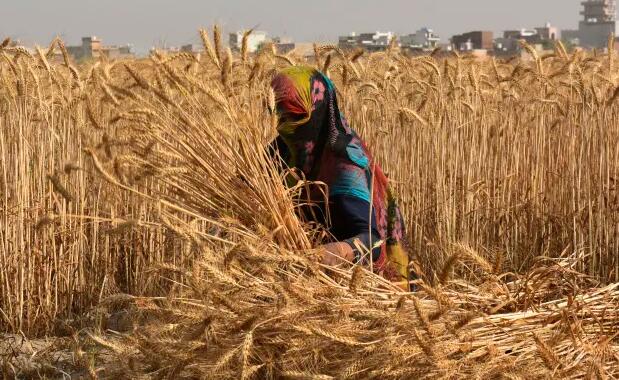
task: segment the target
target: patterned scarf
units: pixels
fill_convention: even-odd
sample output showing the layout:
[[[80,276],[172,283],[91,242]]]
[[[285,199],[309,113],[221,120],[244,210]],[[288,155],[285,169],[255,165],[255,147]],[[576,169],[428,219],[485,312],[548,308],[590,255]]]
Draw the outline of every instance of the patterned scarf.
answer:
[[[329,196],[342,195],[357,197],[372,204],[380,239],[386,243],[382,245],[380,257],[374,264],[374,269],[390,280],[405,283],[408,279],[408,255],[402,244],[404,237],[404,227],[401,214],[389,187],[387,178],[378,164],[374,162],[365,144],[340,113],[334,85],[325,75],[310,67],[295,66],[283,70],[273,79],[272,84],[276,97],[277,111],[279,117],[278,132],[287,148],[282,157],[288,167],[301,170],[307,180],[325,182],[329,187]]]

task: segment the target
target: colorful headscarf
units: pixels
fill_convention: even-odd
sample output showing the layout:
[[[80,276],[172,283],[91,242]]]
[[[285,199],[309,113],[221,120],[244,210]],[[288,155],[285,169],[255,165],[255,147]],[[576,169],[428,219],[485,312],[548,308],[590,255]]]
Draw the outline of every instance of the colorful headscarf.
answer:
[[[380,239],[384,241],[379,259],[373,264],[376,270],[392,281],[408,281],[408,256],[402,245],[404,237],[404,226],[401,213],[388,186],[388,181],[380,167],[372,158],[365,144],[340,113],[335,88],[332,82],[320,72],[310,67],[296,66],[282,70],[272,81],[279,119],[278,131],[287,148],[287,153],[283,158],[288,166],[302,171],[307,180],[325,182],[329,187],[329,196],[342,195],[357,197],[372,204]]]

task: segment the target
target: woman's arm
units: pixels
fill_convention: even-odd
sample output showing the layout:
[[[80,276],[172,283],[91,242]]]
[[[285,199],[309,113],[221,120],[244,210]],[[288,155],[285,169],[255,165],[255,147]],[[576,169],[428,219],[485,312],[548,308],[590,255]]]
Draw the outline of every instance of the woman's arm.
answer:
[[[380,236],[376,226],[375,217],[370,218],[370,206],[369,202],[353,196],[343,195],[338,195],[331,198],[329,204],[330,208],[329,211],[331,218],[331,232],[338,241],[324,246],[326,252],[322,261],[328,265],[333,265],[341,263],[342,259],[351,262],[358,262],[368,251],[362,252],[356,247],[355,240],[359,240],[362,246],[368,249],[372,249],[372,261],[378,261],[381,251],[380,247],[371,248],[380,240]],[[375,214],[372,209],[372,216]],[[367,257],[366,262],[370,260]]]

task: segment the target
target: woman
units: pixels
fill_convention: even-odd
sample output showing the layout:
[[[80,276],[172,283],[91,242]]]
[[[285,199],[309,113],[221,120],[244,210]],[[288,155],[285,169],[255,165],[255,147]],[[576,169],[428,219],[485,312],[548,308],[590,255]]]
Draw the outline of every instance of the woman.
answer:
[[[386,177],[379,166],[374,162],[364,143],[340,113],[337,102],[335,86],[327,77],[313,68],[296,66],[281,71],[272,81],[278,117],[278,137],[272,146],[287,167],[300,171],[305,180],[322,182],[328,185],[328,207],[324,201],[324,194],[319,191],[309,194],[311,203],[315,206],[310,214],[315,221],[326,226],[336,241],[325,245],[324,264],[337,265],[343,260],[355,263],[371,264],[375,271],[408,289],[408,256],[402,245],[404,230],[401,214],[389,189]]]

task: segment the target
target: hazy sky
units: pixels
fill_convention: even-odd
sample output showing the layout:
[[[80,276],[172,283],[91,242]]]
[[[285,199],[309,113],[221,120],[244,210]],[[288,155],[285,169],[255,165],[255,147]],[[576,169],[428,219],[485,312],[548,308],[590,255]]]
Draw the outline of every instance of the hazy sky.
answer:
[[[271,35],[287,36],[299,41],[335,41],[338,35],[354,31],[391,30],[399,34],[410,33],[423,26],[432,27],[445,42],[453,34],[476,29],[500,30],[539,26],[548,21],[562,28],[577,28],[580,0],[328,0],[306,1],[276,0],[37,0],[3,0],[0,9],[0,37],[9,36],[19,39],[26,44],[46,44],[56,35],[60,35],[70,44],[77,44],[81,36],[96,35],[106,44],[133,44],[139,52],[164,42],[170,45],[199,42],[196,29],[218,23],[228,30],[257,26]]]

